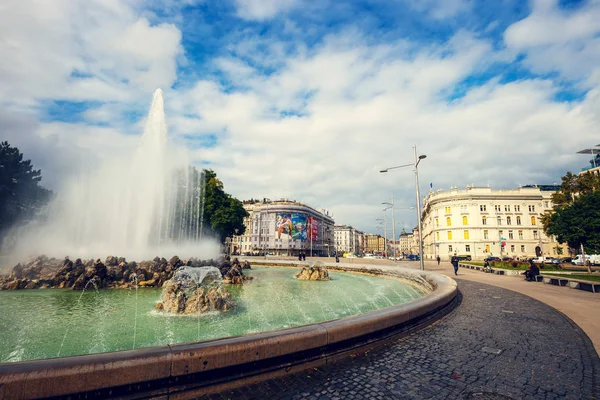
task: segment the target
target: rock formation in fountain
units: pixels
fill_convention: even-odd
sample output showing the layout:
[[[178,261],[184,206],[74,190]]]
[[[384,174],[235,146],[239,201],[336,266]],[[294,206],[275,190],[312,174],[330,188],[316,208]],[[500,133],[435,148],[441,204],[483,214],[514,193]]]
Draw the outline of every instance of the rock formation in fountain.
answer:
[[[212,241],[202,240],[202,216],[204,208],[204,175],[191,167],[187,151],[171,144],[168,139],[163,100],[163,92],[159,89],[154,92],[144,131],[137,144],[133,144],[137,138],[123,136],[123,143],[116,144],[114,153],[98,154],[98,160],[73,160],[73,175],[58,189],[57,196],[49,207],[46,221],[21,227],[13,235],[17,244],[13,251],[17,260],[31,255],[33,250],[40,254],[59,256],[66,254],[76,257],[91,256],[95,258],[117,253],[132,259],[147,259],[157,253],[183,254],[208,257],[218,254],[218,245]]]
[[[0,289],[9,290],[44,288],[70,288],[74,290],[82,290],[88,282],[93,278],[97,288],[126,288],[138,286],[143,287],[160,287],[171,278],[176,270],[183,266],[189,266],[198,267],[217,264],[215,260],[203,260],[191,259],[184,261],[175,255],[168,261],[164,258],[156,257],[152,260],[138,262],[132,261],[128,262],[124,257],[109,256],[104,261],[91,259],[87,260],[77,259],[73,261],[67,257],[63,260],[44,256],[39,256],[27,263],[16,265],[7,277],[0,277]]]
[[[315,281],[322,280],[330,280],[328,272],[324,265],[321,263],[314,263],[314,264],[302,268],[302,270],[298,272],[295,276],[296,279],[303,280],[311,280]]]
[[[228,284],[242,284],[246,281],[254,279],[253,278],[243,274],[243,269],[250,269],[250,264],[246,260],[242,265],[237,258],[232,262],[229,261],[229,257],[226,257],[224,261],[220,262],[219,267],[220,272],[223,278],[223,283]]]
[[[229,311],[234,305],[232,296],[221,285],[221,274],[220,270],[214,267],[202,267],[198,268],[190,267],[181,267],[176,272],[173,277],[165,284],[161,298],[154,308],[170,313],[187,314],[194,314],[212,311]]]

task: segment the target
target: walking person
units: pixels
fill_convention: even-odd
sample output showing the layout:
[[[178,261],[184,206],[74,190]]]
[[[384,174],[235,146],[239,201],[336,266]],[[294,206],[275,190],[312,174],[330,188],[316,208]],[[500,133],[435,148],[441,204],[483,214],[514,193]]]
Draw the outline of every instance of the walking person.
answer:
[[[437,264],[440,265],[440,263],[441,259],[439,255],[438,255],[436,259],[437,259]]]
[[[451,259],[451,264],[453,265],[454,269],[455,276],[456,275],[457,275],[459,260],[455,253]]]

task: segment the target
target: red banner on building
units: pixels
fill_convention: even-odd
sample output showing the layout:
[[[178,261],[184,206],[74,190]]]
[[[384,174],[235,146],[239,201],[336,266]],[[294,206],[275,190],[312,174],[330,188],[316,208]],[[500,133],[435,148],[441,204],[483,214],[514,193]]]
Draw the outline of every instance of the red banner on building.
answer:
[[[309,240],[314,241],[318,241],[319,237],[318,232],[318,219],[313,217],[309,217],[309,232],[308,230],[309,236]]]

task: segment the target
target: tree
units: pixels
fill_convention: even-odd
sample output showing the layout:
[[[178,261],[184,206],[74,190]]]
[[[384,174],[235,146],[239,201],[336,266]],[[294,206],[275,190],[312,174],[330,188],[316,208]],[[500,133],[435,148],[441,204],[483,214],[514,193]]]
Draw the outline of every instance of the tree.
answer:
[[[51,196],[51,192],[38,184],[42,178],[40,170],[34,170],[30,160],[23,160],[23,155],[18,148],[10,146],[7,141],[0,143],[0,232],[4,233],[10,226],[19,221],[33,218],[48,201]]]
[[[594,253],[600,252],[600,192],[596,191],[591,193],[578,196],[571,205],[560,208],[550,217],[547,230],[548,234],[555,235],[560,243],[566,242],[570,247],[577,248],[583,245],[587,252]]]
[[[551,197],[555,202],[552,212],[548,212],[543,216],[542,221],[546,234],[555,236],[560,243],[567,243],[569,247],[578,249],[583,246],[587,253],[600,253],[600,177],[587,174],[576,177],[569,173],[563,179],[563,186]]]
[[[237,235],[242,235],[245,231],[244,218],[249,215],[243,206],[242,202],[228,194],[224,190],[224,185],[217,177],[215,172],[211,170],[204,170],[205,182],[204,210],[203,217],[203,226],[210,227],[213,232],[219,239],[223,243],[226,237]]]

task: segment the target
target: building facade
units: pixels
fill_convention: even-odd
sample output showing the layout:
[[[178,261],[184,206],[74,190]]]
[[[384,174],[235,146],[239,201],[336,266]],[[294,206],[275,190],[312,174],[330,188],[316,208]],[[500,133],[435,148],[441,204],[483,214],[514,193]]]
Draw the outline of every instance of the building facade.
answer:
[[[386,246],[386,242],[385,238],[380,235],[372,234],[365,234],[365,245],[364,254],[383,254],[385,250]]]
[[[558,244],[555,239],[544,234],[540,218],[546,211],[552,208],[551,196],[556,187],[525,187],[512,190],[494,190],[488,187],[467,187],[464,191],[454,187],[446,192],[440,189],[436,192],[430,191],[424,201],[424,209],[422,222],[425,259],[435,259],[438,255],[445,261],[453,255],[469,255],[473,259],[482,259],[489,256],[520,258],[533,257],[540,255],[549,256],[557,256],[568,253],[566,246]]]
[[[250,215],[244,219],[245,231],[243,235],[237,235],[232,238],[230,253],[235,254],[253,255],[264,254],[270,254],[282,256],[297,256],[300,252],[310,256],[329,256],[335,251],[334,242],[334,221],[327,210],[318,211],[307,205],[291,200],[283,199],[275,201],[264,199],[262,201],[256,200],[243,201],[244,207]]]
[[[341,255],[347,253],[358,254],[360,250],[359,249],[359,240],[360,232],[355,229],[351,226],[341,225],[334,225],[334,243],[337,254]]]

